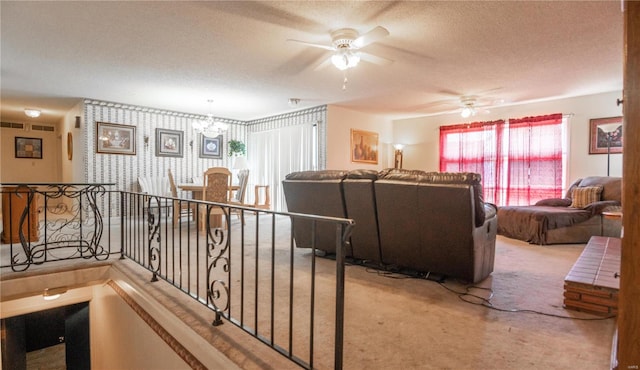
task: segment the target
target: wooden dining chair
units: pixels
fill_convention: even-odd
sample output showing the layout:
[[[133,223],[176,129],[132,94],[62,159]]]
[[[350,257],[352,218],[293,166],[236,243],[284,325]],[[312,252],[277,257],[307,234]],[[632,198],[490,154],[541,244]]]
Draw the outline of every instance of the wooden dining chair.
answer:
[[[176,227],[180,222],[183,215],[186,215],[187,221],[192,213],[192,209],[188,201],[183,201],[173,200],[173,226]],[[172,198],[178,198],[178,193],[174,178],[170,169],[167,170],[171,194]]]
[[[234,195],[229,202],[232,205],[236,205],[243,206],[247,205],[244,202],[248,180],[249,173],[249,169],[244,169],[239,171],[238,176],[239,181],[237,190],[235,190]],[[244,225],[244,215],[242,211],[238,209],[232,209],[232,212],[236,213],[241,220]]]
[[[231,187],[231,182],[232,178],[231,173],[226,167],[213,167],[204,172],[204,182],[202,194],[202,200],[220,203],[229,203],[229,190]],[[201,215],[200,220],[201,220],[200,225],[202,231],[206,230],[207,218],[210,216],[215,216],[210,221],[211,224],[216,226],[222,226],[221,220],[224,213],[223,209],[219,207],[211,207],[209,214],[207,214],[207,209],[206,205],[201,205],[200,210]]]

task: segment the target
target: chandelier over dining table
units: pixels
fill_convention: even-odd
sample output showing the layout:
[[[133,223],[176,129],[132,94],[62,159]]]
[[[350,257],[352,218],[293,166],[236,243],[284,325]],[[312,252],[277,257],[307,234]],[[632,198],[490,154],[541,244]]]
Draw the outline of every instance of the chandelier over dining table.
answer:
[[[193,128],[196,133],[201,134],[207,137],[216,137],[221,134],[228,129],[228,124],[220,121],[216,121],[214,118],[211,107],[213,103],[212,99],[206,101],[209,103],[210,107],[209,113],[207,114],[205,119],[195,120],[191,123]]]

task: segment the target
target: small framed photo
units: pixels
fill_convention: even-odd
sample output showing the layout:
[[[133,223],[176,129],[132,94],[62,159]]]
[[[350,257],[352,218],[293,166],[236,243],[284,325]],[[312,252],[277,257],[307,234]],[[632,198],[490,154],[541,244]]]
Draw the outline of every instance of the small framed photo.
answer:
[[[610,149],[610,153],[622,153],[623,145],[623,128],[622,117],[611,117],[607,118],[590,119],[590,143],[589,154],[607,154]]]
[[[351,129],[351,162],[357,162],[373,164],[378,164],[378,134],[374,132]]]
[[[208,137],[204,135],[200,135],[201,137],[201,141],[199,157],[203,158],[222,159],[222,135],[215,137]]]
[[[22,158],[41,159],[43,158],[42,143],[42,138],[15,137],[15,158]]]
[[[97,153],[110,154],[115,154],[136,155],[136,126],[118,124],[101,122],[96,122],[96,149]]]
[[[156,128],[156,156],[175,157],[183,157],[183,140],[184,132],[181,131]]]

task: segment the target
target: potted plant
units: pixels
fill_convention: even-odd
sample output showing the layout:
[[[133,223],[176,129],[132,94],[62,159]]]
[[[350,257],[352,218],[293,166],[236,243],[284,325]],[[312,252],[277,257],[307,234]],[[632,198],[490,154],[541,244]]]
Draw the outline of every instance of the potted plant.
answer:
[[[230,140],[228,143],[229,150],[228,155],[231,157],[240,156],[244,156],[246,153],[246,146],[242,141],[236,140]]]

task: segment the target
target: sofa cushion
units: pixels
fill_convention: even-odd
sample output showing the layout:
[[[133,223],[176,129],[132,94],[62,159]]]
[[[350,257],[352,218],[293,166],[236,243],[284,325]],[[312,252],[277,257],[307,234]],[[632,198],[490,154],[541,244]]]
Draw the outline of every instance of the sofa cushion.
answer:
[[[579,186],[579,185],[582,180],[582,178],[579,178],[573,182],[569,187],[566,192],[565,197],[570,199],[574,188]],[[585,186],[587,186],[586,184]]]
[[[412,170],[393,168],[387,168],[379,171],[378,175],[379,179],[386,179],[395,180],[397,179],[402,180],[405,176],[410,175],[414,176],[421,175],[425,175],[429,173],[421,170]]]
[[[423,183],[446,184],[461,184],[470,185],[473,189],[474,198],[475,224],[478,227],[484,224],[486,218],[483,197],[483,190],[481,182],[481,175],[477,173],[467,172],[430,172],[420,176],[420,182]]]
[[[352,170],[347,173],[346,178],[347,179],[358,179],[373,180],[377,180],[378,178],[378,171],[374,170],[362,169],[358,169],[356,170]]]
[[[601,195],[601,200],[611,200],[621,202],[622,196],[622,180],[620,177],[598,176],[592,176],[590,177],[586,177],[580,182],[579,187],[594,186],[599,186],[603,187]]]
[[[602,186],[586,186],[584,187],[578,187],[573,189],[572,194],[572,202],[570,207],[575,208],[583,208],[587,206],[592,203],[600,201],[600,196],[602,192],[603,188]]]
[[[347,173],[346,171],[338,170],[322,170],[320,171],[304,171],[294,172],[287,175],[284,179],[289,180],[340,180],[344,179]]]
[[[544,199],[539,201],[534,204],[537,206],[547,206],[564,207],[568,207],[572,204],[572,200],[569,198],[547,198],[549,199]],[[571,195],[570,193],[569,196]]]

